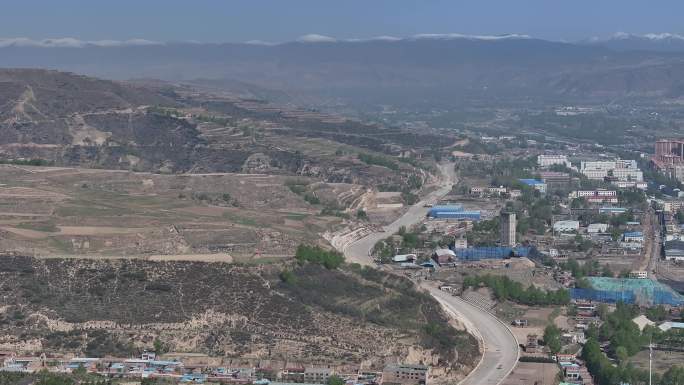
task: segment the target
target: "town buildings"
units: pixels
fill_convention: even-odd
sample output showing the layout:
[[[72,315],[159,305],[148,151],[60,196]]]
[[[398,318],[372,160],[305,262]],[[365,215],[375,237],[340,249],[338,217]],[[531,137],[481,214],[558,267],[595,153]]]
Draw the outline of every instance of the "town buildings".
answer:
[[[604,223],[592,223],[587,226],[587,233],[591,234],[604,233],[608,230],[609,225]]]
[[[572,179],[569,173],[563,172],[545,171],[541,171],[539,175],[542,181],[548,185],[561,186],[569,184],[572,180]]]
[[[623,235],[623,241],[626,242],[633,242],[640,243],[644,242],[644,236],[642,232],[638,231],[634,232],[625,232]]]
[[[579,221],[573,220],[565,220],[563,221],[558,221],[553,224],[553,231],[559,233],[563,233],[574,232],[578,231],[580,226]]]
[[[640,182],[643,181],[643,172],[639,169],[635,160],[630,160],[616,159],[618,160],[604,161],[582,161],[580,165],[580,172],[585,175],[588,179],[597,180],[604,180],[608,179],[612,181],[636,181]]]
[[[655,155],[651,158],[651,162],[655,169],[664,174],[680,181],[684,181],[684,140],[680,139],[665,139],[656,141],[655,146]]]
[[[547,184],[540,180],[532,179],[519,179],[520,182],[524,184],[533,188],[543,194],[547,192]]]
[[[684,209],[684,200],[678,199],[661,199],[656,201],[657,205],[658,203],[659,208],[663,210],[663,212],[668,213],[676,213],[676,212]]]
[[[648,275],[647,271],[631,271],[629,274],[629,278],[644,279],[645,279],[649,276]]]
[[[326,384],[330,376],[332,376],[334,373],[332,369],[324,368],[306,368],[304,371],[304,382],[311,384]]]
[[[553,165],[560,165],[565,166],[569,168],[572,167],[571,162],[568,160],[566,155],[538,155],[537,159],[537,163],[540,168],[544,168],[549,167]]]
[[[508,192],[507,188],[502,186],[496,187],[487,187],[475,186],[470,189],[470,194],[478,196],[498,196],[504,194]]]
[[[454,239],[454,244],[453,248],[456,249],[464,249],[468,247],[468,245],[467,238],[463,237],[464,238],[458,238]]]
[[[428,377],[429,367],[422,365],[393,364],[385,367],[382,374],[382,385],[425,385]]]
[[[525,350],[526,353],[536,353],[539,347],[538,339],[538,335],[534,334],[529,334],[526,339]]]
[[[481,212],[476,210],[466,210],[460,205],[447,205],[443,206],[435,206],[429,210],[428,217],[432,218],[441,219],[447,219],[462,220],[466,219],[471,220],[479,220],[481,217]]]
[[[684,261],[684,241],[678,240],[673,240],[665,242],[664,247],[665,259],[669,261]]]
[[[634,181],[623,181],[617,180],[611,182],[616,188],[623,189],[627,189],[634,188],[642,190],[647,190],[648,186],[647,182],[641,181],[640,182]]]
[[[447,249],[436,249],[433,257],[436,262],[440,265],[441,265],[454,261],[457,257],[453,250]]]
[[[502,212],[500,216],[500,242],[501,246],[512,247],[516,246],[516,214],[511,212]]]
[[[618,203],[617,191],[613,190],[598,189],[596,190],[580,190],[572,192],[570,195],[571,198],[581,198],[585,199],[588,203]]]

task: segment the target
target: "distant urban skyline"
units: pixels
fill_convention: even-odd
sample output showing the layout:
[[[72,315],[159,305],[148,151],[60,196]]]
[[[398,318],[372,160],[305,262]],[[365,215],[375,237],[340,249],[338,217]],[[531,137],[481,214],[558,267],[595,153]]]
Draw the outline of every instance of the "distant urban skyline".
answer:
[[[236,0],[232,1],[206,0],[185,1],[169,0],[98,2],[82,0],[64,0],[57,2],[45,0],[8,1],[0,15],[0,39],[26,38],[33,41],[68,37],[83,41],[123,41],[138,39],[163,42],[176,41],[193,41],[211,43],[256,41],[277,42],[294,41],[302,36],[313,34],[341,39],[367,38],[386,35],[403,38],[419,34],[441,34],[488,35],[517,34],[555,41],[576,41],[594,37],[606,38],[618,32],[637,34],[660,33],[684,34],[679,17],[684,11],[684,3],[672,0],[658,1],[655,7],[653,3],[633,0],[550,2],[546,0],[484,0],[475,2],[440,0],[349,0],[334,2],[315,0]]]

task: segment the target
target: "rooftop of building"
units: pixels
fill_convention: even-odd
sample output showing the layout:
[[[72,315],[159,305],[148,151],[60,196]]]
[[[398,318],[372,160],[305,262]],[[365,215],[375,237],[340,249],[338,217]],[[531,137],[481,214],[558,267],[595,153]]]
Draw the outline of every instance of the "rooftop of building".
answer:
[[[531,186],[536,185],[540,185],[544,184],[544,182],[540,180],[527,178],[522,178],[524,179],[519,179],[520,182]]]
[[[423,370],[428,370],[429,368],[428,366],[415,364],[388,364],[385,369],[393,370],[400,369]]]
[[[622,212],[627,211],[627,209],[626,208],[618,207],[602,207],[598,209],[600,210],[598,211],[605,211]]]
[[[579,226],[579,221],[575,220],[562,220],[554,223],[554,227],[556,225],[564,225]]]
[[[463,210],[463,206],[460,204],[449,204],[445,205],[436,205],[432,207],[430,211],[437,210]]]
[[[668,322],[664,322],[658,327],[662,330],[668,330],[673,328],[680,329],[684,329],[684,322],[680,322],[666,321]]]
[[[667,251],[669,249],[674,250],[684,250],[684,241],[680,240],[671,240],[665,242],[664,246]]]

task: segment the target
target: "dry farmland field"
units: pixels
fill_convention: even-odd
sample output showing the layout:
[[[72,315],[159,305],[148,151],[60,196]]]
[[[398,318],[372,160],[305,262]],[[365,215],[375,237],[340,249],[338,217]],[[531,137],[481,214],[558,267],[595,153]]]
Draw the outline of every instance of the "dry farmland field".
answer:
[[[0,251],[40,257],[142,257],[152,259],[255,262],[291,255],[299,242],[318,242],[318,234],[341,222],[341,218],[320,215],[321,208],[310,204],[286,187],[288,177],[280,176],[236,174],[196,174],[166,175],[90,169],[0,165]],[[349,198],[362,192],[356,185],[336,184],[316,187],[321,190]],[[307,180],[299,178],[297,182],[306,185]]]

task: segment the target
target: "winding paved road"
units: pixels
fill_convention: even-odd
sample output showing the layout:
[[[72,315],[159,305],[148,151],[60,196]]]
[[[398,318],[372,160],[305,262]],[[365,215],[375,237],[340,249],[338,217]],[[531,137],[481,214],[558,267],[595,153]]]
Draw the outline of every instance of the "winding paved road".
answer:
[[[424,282],[421,286],[428,290],[436,300],[440,302],[445,309],[463,323],[469,331],[482,341],[484,348],[483,356],[477,367],[458,385],[498,385],[512,371],[517,362],[518,356],[518,343],[508,327],[488,312],[440,290]],[[385,227],[383,232],[372,233],[348,245],[342,250],[347,261],[358,263],[362,265],[373,265],[370,255],[371,250],[377,242],[397,232],[402,225],[408,227],[420,221],[427,213],[428,209],[424,207],[426,203],[433,203],[447,194],[457,180],[452,163],[440,166],[443,176],[443,186],[429,194],[422,200],[408,209],[406,213],[389,225]]]
[[[480,364],[458,385],[496,385],[502,382],[517,364],[519,352],[518,343],[508,327],[493,315],[461,299],[442,291],[437,288],[423,285],[444,308],[465,324],[467,330],[480,339],[484,345],[484,351]]]
[[[430,193],[420,201],[411,207],[400,217],[392,223],[384,227],[384,231],[380,232],[372,233],[354,242],[349,244],[342,250],[348,262],[354,262],[363,265],[372,265],[372,261],[369,255],[371,250],[378,241],[385,239],[394,234],[403,226],[407,228],[423,219],[427,214],[429,208],[423,207],[427,204],[432,204],[447,194],[451,189],[456,180],[455,172],[453,164],[440,165],[440,170],[444,176],[442,186],[436,190]]]

